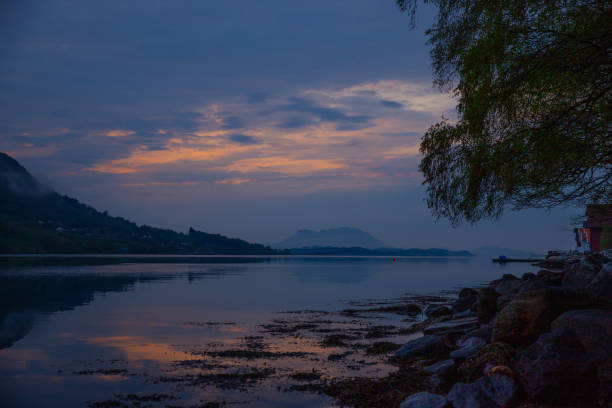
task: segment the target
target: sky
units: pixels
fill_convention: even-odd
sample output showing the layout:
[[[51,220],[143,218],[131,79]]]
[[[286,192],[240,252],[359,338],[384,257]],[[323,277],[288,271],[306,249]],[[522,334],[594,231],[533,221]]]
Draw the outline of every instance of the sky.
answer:
[[[393,0],[281,1],[173,1],[7,0],[0,5],[0,150],[13,156],[41,180],[59,192],[139,223],[185,231],[190,228],[266,243],[279,242],[301,228],[320,229],[348,226],[364,229],[387,244],[402,247],[441,247],[461,249],[492,245],[536,251],[572,248],[571,218],[581,210],[570,208],[508,212],[500,219],[452,229],[446,220],[435,220],[427,209],[420,171],[419,140],[428,127],[444,118],[455,118],[455,99],[432,86],[432,72],[425,30],[432,25],[436,9],[420,6],[413,30],[408,16],[399,12]]]

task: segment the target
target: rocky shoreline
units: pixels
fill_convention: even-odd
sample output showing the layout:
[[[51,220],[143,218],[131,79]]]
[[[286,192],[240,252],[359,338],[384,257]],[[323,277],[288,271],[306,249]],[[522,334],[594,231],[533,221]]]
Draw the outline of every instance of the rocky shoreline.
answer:
[[[546,407],[612,407],[612,260],[602,255],[596,254],[585,256],[551,257],[541,264],[537,274],[527,273],[520,277],[506,275],[481,288],[463,288],[453,305],[428,306],[425,310],[426,320],[416,325],[425,335],[406,343],[395,354],[400,366],[424,371],[429,376],[426,389],[409,396],[401,403],[400,408]]]

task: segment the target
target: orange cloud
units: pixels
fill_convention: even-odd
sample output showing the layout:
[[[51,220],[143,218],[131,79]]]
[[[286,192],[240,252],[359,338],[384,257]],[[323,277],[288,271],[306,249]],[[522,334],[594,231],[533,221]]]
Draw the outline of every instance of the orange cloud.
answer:
[[[105,132],[106,136],[111,137],[124,137],[132,135],[136,133],[135,131],[124,130],[120,129],[114,129],[116,130],[112,130]]]
[[[270,157],[262,157],[239,160],[227,166],[227,170],[244,173],[260,171],[268,171],[279,172],[289,174],[301,174],[309,172],[345,168],[346,165],[322,159],[295,159],[278,156],[272,156]]]
[[[217,148],[203,148],[185,147],[167,146],[167,149],[161,150],[147,150],[140,148],[134,151],[126,158],[111,160],[107,162],[96,164],[84,170],[103,173],[122,174],[134,173],[143,171],[150,167],[182,161],[210,161],[225,157],[229,155],[250,150],[251,146],[232,146]]]

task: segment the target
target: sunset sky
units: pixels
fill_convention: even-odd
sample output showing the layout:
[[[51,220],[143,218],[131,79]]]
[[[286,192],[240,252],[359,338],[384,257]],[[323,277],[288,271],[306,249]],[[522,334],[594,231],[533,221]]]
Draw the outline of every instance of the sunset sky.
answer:
[[[411,31],[408,16],[401,14],[392,0],[310,1],[140,1],[118,2],[72,0],[44,1],[14,0],[0,4],[0,151],[10,154],[51,187],[96,207],[141,223],[185,231],[189,227],[263,243],[278,242],[301,228],[323,229],[344,226],[363,228],[387,244],[404,247],[474,248],[485,244],[532,250],[572,247],[571,218],[579,209],[537,210],[506,214],[501,220],[453,229],[444,221],[435,222],[426,207],[422,178],[417,168],[420,157],[417,144],[425,130],[443,116],[454,119],[455,100],[433,87],[429,53],[424,32],[432,23],[435,10],[421,6],[417,18],[417,28]]]

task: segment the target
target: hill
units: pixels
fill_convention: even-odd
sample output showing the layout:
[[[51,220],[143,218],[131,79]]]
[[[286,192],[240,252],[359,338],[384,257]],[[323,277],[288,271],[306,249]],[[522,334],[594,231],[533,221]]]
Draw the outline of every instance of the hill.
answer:
[[[144,225],[140,226],[123,218],[108,215],[65,195],[61,195],[43,186],[22,166],[15,160],[4,153],[0,153],[0,253],[113,253],[180,254],[276,254],[280,252],[263,245],[250,243],[239,239],[228,238],[218,234],[210,234],[190,228],[188,234],[148,226]]]
[[[300,230],[290,237],[276,244],[272,244],[273,247],[286,249],[291,248],[316,247],[346,247],[344,248],[357,247],[371,249],[383,247],[383,243],[368,233],[359,229],[346,227],[337,228],[317,231],[305,229]]]

